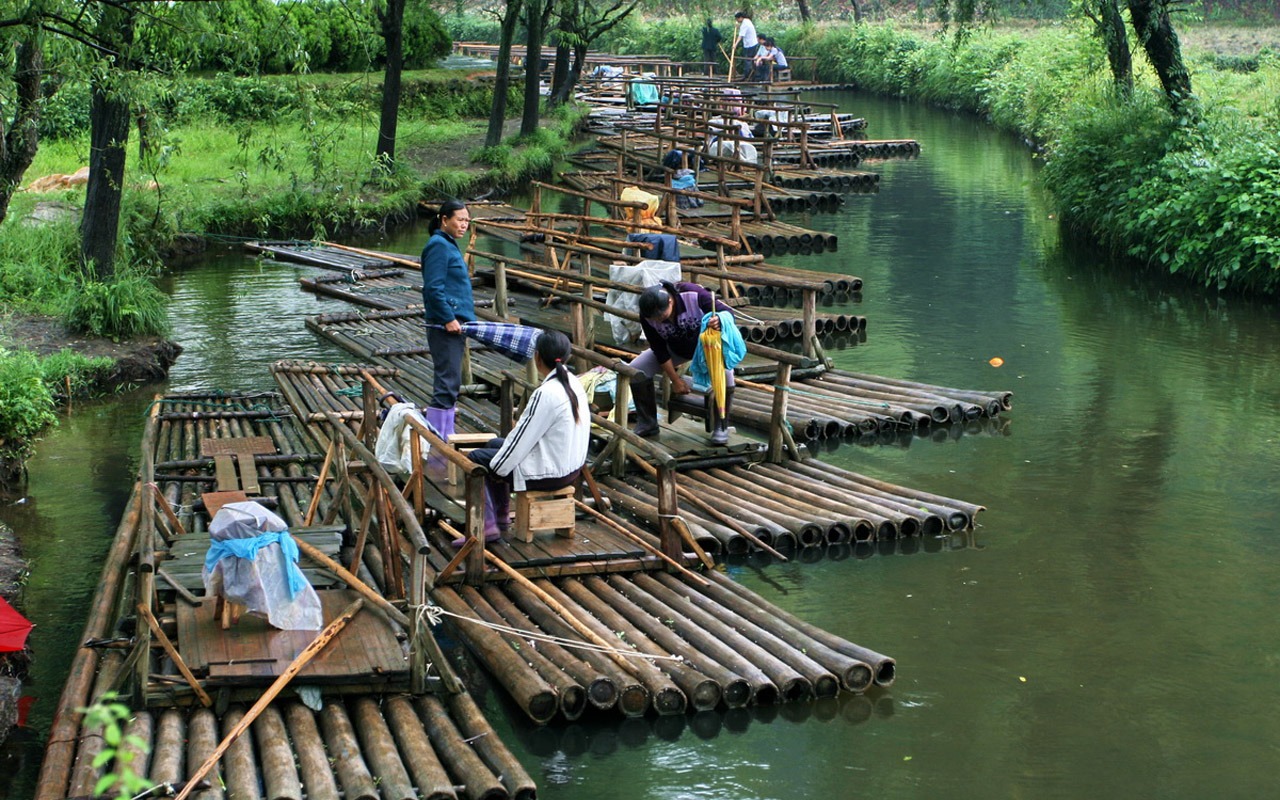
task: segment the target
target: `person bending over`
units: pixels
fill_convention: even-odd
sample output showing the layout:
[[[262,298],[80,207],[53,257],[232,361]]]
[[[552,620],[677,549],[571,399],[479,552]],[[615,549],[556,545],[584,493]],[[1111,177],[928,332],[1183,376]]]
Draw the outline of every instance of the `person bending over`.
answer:
[[[657,417],[656,395],[653,379],[660,371],[667,376],[674,393],[682,395],[691,393],[691,387],[676,371],[677,367],[693,358],[698,342],[704,314],[714,311],[733,311],[730,307],[713,297],[710,291],[698,284],[689,282],[665,283],[645,289],[638,300],[642,331],[650,347],[629,363],[643,374],[631,377],[630,386],[636,410],[637,423],[634,432],[641,437],[655,438],[661,433]],[[725,444],[728,436],[726,419],[721,419],[713,402],[709,410],[713,444]],[[734,383],[733,370],[726,370],[726,417],[731,402]],[[720,326],[718,317],[712,317],[707,326],[718,330]]]

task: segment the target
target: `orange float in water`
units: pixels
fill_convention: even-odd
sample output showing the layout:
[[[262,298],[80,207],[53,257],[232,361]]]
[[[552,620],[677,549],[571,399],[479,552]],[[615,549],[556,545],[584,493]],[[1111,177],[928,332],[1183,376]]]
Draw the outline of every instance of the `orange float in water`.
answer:
[[[1003,365],[1004,361],[1001,357],[994,357],[989,360],[989,364],[994,367],[999,367]]]

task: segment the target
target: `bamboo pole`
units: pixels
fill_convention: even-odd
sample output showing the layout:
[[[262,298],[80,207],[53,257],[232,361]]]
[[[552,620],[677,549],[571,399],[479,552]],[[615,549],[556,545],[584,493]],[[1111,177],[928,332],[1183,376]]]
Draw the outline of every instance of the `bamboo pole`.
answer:
[[[151,611],[148,604],[144,602],[137,605],[137,610],[165,651],[174,662],[179,671],[187,682],[194,690],[202,705],[207,708],[212,706],[212,700],[181,657],[179,653],[163,630]]]

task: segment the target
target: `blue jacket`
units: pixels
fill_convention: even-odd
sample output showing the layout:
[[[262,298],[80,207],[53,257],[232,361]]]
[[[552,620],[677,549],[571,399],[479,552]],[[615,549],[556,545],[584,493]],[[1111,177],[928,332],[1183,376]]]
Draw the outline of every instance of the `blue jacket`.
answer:
[[[437,229],[432,235],[424,248],[421,258],[423,281],[423,297],[426,323],[444,324],[455,319],[462,321],[476,321],[474,303],[469,272],[456,241],[442,230]]]

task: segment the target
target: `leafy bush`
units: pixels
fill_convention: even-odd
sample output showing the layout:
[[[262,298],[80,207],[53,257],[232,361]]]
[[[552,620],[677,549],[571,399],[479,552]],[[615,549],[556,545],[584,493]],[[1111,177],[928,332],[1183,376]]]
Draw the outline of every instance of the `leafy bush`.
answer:
[[[90,392],[113,370],[115,361],[108,357],[88,357],[67,349],[41,359],[40,365],[43,381],[54,396],[67,392],[69,382],[71,396],[79,396]]]
[[[163,333],[168,327],[163,295],[147,275],[125,272],[107,283],[89,279],[67,297],[63,320],[70,329],[87,333],[116,339]]]
[[[20,460],[30,454],[34,438],[46,427],[56,422],[53,397],[43,378],[41,367],[35,355],[27,351],[9,351],[0,349],[0,458]]]

